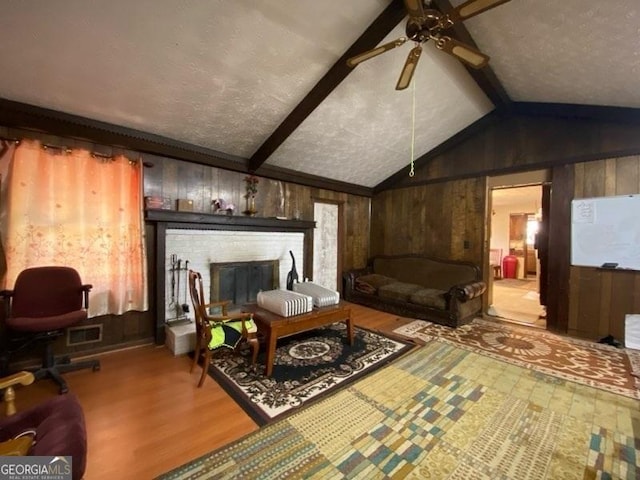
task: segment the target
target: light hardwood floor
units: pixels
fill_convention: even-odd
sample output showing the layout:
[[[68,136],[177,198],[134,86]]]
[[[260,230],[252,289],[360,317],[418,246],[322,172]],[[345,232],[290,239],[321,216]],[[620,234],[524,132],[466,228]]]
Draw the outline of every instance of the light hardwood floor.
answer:
[[[189,375],[190,359],[185,355],[176,357],[164,346],[149,345],[101,355],[101,372],[82,371],[65,374],[70,390],[78,396],[85,412],[89,447],[86,480],[117,479],[150,479],[235,440],[259,428],[244,412],[211,378],[207,378],[202,388],[196,388],[200,373],[199,368]],[[409,320],[353,304],[352,311],[356,325],[389,333]],[[53,381],[43,380],[17,391],[17,406],[20,411],[58,393]]]

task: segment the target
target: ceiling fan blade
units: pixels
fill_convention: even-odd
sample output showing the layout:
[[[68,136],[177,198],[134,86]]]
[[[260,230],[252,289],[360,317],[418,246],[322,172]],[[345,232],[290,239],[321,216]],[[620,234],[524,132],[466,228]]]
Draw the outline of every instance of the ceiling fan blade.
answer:
[[[413,75],[422,51],[422,47],[418,45],[411,50],[408,56],[402,71],[399,78],[396,86],[396,90],[401,90],[405,89],[410,85],[411,81]]]
[[[484,54],[478,50],[466,44],[447,36],[436,38],[435,46],[439,49],[454,56],[474,68],[479,69],[487,65],[490,57]]]
[[[387,51],[397,47],[403,44],[408,40],[404,37],[401,37],[393,41],[357,55],[352,57],[347,60],[347,65],[350,67],[355,67],[360,63],[374,57],[379,55]]]
[[[405,7],[410,17],[420,17],[424,16],[424,9],[422,0],[404,0]]]
[[[506,3],[511,0],[469,0],[453,9],[453,11],[448,15],[452,22],[462,21],[477,15],[483,12],[496,7],[502,4]]]

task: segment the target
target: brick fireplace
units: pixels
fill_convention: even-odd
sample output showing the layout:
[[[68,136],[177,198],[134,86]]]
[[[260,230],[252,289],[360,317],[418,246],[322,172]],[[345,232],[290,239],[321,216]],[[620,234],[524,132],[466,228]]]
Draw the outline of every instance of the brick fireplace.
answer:
[[[209,295],[212,286],[216,286],[218,296],[220,293],[220,277],[216,278],[216,285],[212,282],[211,272],[213,265],[226,265],[227,279],[231,278],[231,264],[234,264],[237,275],[243,275],[240,265],[258,267],[267,263],[276,264],[275,278],[268,282],[276,288],[285,288],[287,275],[291,268],[291,259],[289,251],[293,251],[299,273],[303,271],[304,234],[297,232],[266,232],[187,229],[167,229],[166,234],[165,277],[165,319],[169,321],[175,320],[178,312],[175,305],[171,305],[172,290],[171,254],[182,260],[183,269],[185,260],[189,261],[189,268],[201,272],[205,295]],[[187,304],[192,307],[186,288],[186,272],[184,269],[181,273],[179,299],[178,307],[187,297]],[[239,291],[235,292],[234,298],[223,298],[233,300],[237,298],[238,302],[255,300],[255,296],[243,296],[242,288],[238,280]],[[207,301],[218,300],[222,298],[207,297]],[[229,290],[225,284],[223,293],[229,294]],[[189,311],[188,316],[193,320],[193,312]],[[266,286],[263,281],[260,286]]]
[[[287,274],[291,269],[292,263],[289,251],[293,252],[300,277],[311,277],[314,221],[307,221],[205,214],[164,210],[146,210],[145,214],[146,224],[152,228],[156,254],[155,264],[149,269],[156,272],[149,285],[154,283],[156,322],[156,343],[164,343],[164,330],[165,322],[174,320],[184,314],[180,306],[185,302],[189,308],[188,317],[193,318],[193,310],[189,297],[185,261],[189,261],[188,268],[201,272],[205,294],[209,296],[212,286],[220,290],[220,284],[212,285],[212,265],[251,264],[255,266],[268,264],[273,265],[271,282],[278,288],[285,288]],[[178,282],[171,272],[171,254],[181,259],[180,290],[176,289]]]

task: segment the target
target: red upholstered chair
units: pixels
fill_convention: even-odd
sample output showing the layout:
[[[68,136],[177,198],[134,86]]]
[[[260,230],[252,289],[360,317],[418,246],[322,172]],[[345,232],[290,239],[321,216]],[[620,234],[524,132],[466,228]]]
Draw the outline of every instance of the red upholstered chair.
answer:
[[[20,372],[8,377],[0,378],[0,391],[4,390],[4,397],[8,416],[0,419],[0,450],[7,449],[7,451],[16,454],[14,442],[8,445],[2,442],[10,442],[17,437],[28,441],[19,443],[26,451],[18,453],[30,456],[72,456],[72,480],[81,480],[86,470],[87,444],[87,436],[83,410],[76,396],[72,394],[54,397],[28,409],[14,414],[13,400],[15,396],[13,386],[20,384],[25,385],[33,382],[33,375],[28,372]]]
[[[73,268],[57,266],[27,268],[19,274],[13,289],[0,292],[4,299],[6,310],[6,327],[12,335],[12,344],[21,344],[14,351],[25,349],[38,340],[46,343],[42,366],[34,371],[35,379],[50,377],[60,385],[60,393],[65,393],[69,390],[61,374],[78,369],[91,368],[95,371],[101,368],[98,359],[71,363],[67,356],[57,360],[53,354],[53,341],[64,333],[66,328],[77,324],[87,318],[88,293],[92,286],[82,283],[78,272]]]

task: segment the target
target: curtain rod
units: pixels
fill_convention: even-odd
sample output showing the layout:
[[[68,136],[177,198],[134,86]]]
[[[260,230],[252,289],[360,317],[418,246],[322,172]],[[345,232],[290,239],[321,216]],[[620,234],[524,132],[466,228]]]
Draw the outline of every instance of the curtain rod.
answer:
[[[42,149],[48,149],[48,148],[60,150],[66,153],[71,153],[73,149],[63,145],[46,144],[39,140],[35,140],[41,142]],[[150,168],[154,166],[153,162],[142,161],[142,155],[138,152],[138,158],[129,158],[127,155],[123,154],[123,156],[127,157],[130,163],[135,163],[141,161],[142,165],[147,168]],[[97,158],[104,160],[110,160],[115,156],[94,151],[91,151],[90,153],[92,157]],[[13,142],[18,146],[22,140],[18,138],[0,136],[0,140],[5,141]]]

